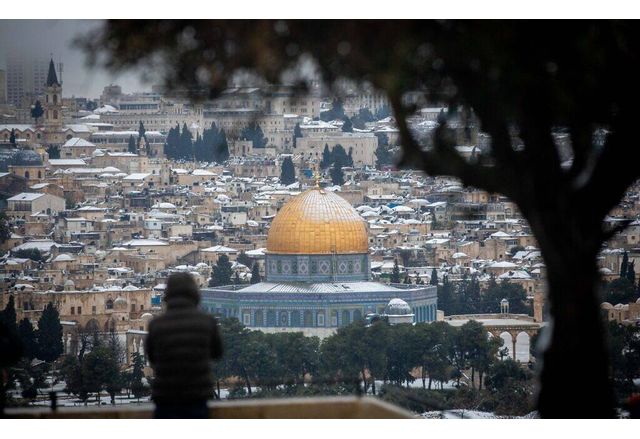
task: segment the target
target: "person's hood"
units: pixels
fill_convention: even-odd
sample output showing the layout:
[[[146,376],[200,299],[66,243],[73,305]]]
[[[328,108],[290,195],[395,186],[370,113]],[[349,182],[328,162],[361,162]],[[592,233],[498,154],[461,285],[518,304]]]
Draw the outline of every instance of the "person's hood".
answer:
[[[197,308],[198,303],[189,297],[183,296],[173,297],[169,298],[166,302],[167,309],[174,309],[193,308]]]

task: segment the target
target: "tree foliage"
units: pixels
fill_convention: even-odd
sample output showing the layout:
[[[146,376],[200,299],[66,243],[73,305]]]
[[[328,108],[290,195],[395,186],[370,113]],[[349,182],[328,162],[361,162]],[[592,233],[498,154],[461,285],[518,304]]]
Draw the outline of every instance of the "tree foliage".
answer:
[[[231,284],[231,280],[233,273],[232,265],[230,261],[228,256],[223,254],[218,259],[215,266],[213,268],[212,276],[209,283],[209,286],[220,286],[227,285]]]
[[[295,168],[291,157],[286,157],[283,159],[280,179],[280,183],[284,185],[289,185],[295,182],[296,180],[295,172]]]
[[[64,350],[62,339],[63,331],[59,316],[59,312],[54,306],[52,302],[49,302],[43,311],[38,323],[37,335],[38,343],[38,358],[46,362],[52,362],[58,359]]]

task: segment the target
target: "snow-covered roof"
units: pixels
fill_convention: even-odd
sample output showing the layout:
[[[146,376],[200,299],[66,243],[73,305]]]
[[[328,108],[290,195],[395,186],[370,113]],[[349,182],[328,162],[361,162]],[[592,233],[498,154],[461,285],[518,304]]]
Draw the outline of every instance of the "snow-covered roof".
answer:
[[[33,201],[45,195],[41,193],[30,193],[24,192],[26,193],[21,193],[12,197],[7,199],[7,201]]]

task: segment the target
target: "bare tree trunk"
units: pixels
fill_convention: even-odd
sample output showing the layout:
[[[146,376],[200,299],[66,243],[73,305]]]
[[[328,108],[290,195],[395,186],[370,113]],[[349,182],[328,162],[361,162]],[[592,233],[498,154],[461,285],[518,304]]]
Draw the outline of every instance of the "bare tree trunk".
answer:
[[[613,394],[608,372],[609,364],[598,294],[599,273],[596,260],[600,248],[601,224],[595,222],[591,229],[578,227],[579,221],[568,212],[558,212],[556,224],[547,224],[542,233],[536,232],[547,269],[548,291],[551,319],[547,333],[540,342],[542,347],[546,347],[542,356],[538,408],[541,416],[547,418],[611,418],[615,415]],[[574,211],[573,216],[581,214]]]

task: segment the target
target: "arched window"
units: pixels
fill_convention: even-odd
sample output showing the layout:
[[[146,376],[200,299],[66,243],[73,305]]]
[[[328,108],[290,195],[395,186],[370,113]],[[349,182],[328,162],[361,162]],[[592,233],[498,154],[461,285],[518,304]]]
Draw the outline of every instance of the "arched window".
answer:
[[[54,94],[53,97],[53,103],[54,105],[57,104],[57,94]]]
[[[25,179],[29,180],[28,179],[30,178],[30,174],[29,171],[25,171],[24,175]]]
[[[264,326],[264,312],[261,310],[259,310],[255,312],[254,320],[255,318],[255,326],[261,327],[259,326]]]
[[[357,309],[358,310],[354,310],[353,315],[353,320],[356,321],[360,320],[362,319],[362,315],[361,311]]]
[[[296,327],[300,327],[300,312],[298,311],[293,311],[291,314],[291,326]]]
[[[38,179],[41,179],[42,178],[41,171],[38,171]]]
[[[342,313],[341,326],[345,326],[351,323],[350,320],[350,314],[348,310],[344,310]]]
[[[275,311],[271,310],[269,310],[268,312],[267,310],[266,326],[276,326],[276,318]]]
[[[306,310],[305,312],[304,310],[304,319],[303,317],[305,327],[310,327],[314,326],[313,319],[313,314],[310,310]]]
[[[107,310],[109,310],[113,309],[113,301],[112,299],[108,299],[105,304]]]
[[[58,119],[58,112],[57,110],[53,110],[53,119]]]

